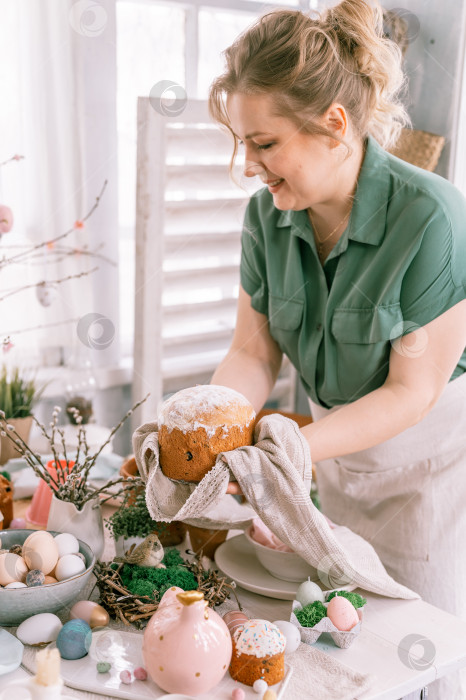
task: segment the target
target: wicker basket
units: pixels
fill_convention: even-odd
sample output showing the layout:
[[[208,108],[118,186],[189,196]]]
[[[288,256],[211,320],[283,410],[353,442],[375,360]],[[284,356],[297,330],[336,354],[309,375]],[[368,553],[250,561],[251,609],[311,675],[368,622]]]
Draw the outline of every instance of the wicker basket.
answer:
[[[389,150],[393,155],[414,165],[432,172],[435,170],[445,142],[445,137],[419,130],[403,129],[400,137],[395,147]]]

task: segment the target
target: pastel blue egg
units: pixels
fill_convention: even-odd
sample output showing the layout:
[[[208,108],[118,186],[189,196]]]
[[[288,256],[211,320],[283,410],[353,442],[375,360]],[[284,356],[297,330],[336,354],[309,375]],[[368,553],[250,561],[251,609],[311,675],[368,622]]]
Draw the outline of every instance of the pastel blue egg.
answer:
[[[56,645],[62,658],[70,660],[78,659],[83,657],[88,653],[92,639],[92,634],[91,629],[87,622],[81,619],[74,619],[65,623],[60,631],[56,640]]]

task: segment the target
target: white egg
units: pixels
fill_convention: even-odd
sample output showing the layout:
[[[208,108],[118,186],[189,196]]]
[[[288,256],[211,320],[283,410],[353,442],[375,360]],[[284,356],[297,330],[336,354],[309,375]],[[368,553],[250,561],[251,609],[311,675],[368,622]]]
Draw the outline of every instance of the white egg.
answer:
[[[18,627],[16,633],[17,638],[25,644],[33,645],[38,644],[48,643],[56,640],[63,625],[58,617],[51,613],[42,613],[33,616],[25,620]]]
[[[15,581],[10,583],[5,586],[6,589],[10,589],[26,587],[28,586],[24,583],[19,581]]]
[[[309,604],[318,601],[324,603],[324,595],[320,587],[315,583],[310,581],[309,577],[308,580],[302,583],[299,587],[296,593],[296,600],[304,607]]]
[[[55,569],[55,575],[58,581],[62,581],[78,574],[84,571],[86,567],[84,562],[74,554],[67,554],[59,559]]]
[[[278,620],[273,622],[280,630],[286,638],[285,654],[292,653],[299,647],[301,641],[301,637],[299,629],[294,625],[287,621],[282,620]]]
[[[77,554],[79,551],[79,543],[76,537],[69,533],[61,533],[54,538],[57,545],[59,558],[60,558],[67,554]]]

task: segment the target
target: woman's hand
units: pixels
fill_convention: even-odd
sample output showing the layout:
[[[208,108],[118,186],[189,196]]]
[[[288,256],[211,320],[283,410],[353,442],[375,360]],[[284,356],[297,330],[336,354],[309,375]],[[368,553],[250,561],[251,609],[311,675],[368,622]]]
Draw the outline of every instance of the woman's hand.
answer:
[[[238,482],[229,482],[226,492],[226,494],[239,495],[244,495]]]

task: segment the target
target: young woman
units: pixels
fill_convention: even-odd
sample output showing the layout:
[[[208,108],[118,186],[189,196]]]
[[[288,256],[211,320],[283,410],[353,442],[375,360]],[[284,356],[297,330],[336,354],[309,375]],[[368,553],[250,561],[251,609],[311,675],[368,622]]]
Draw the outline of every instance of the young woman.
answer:
[[[348,0],[314,18],[295,10],[275,11],[261,18],[226,51],[226,71],[211,86],[210,107],[214,118],[230,130],[234,139],[234,156],[240,142],[245,152],[245,176],[259,175],[266,186],[252,197],[247,210],[242,241],[241,281],[236,328],[231,348],[211,380],[234,388],[245,395],[259,411],[276,381],[284,352],[295,366],[308,393],[314,422],[301,430],[310,444],[324,513],[336,522],[347,525],[372,543],[392,577],[420,593],[425,600],[466,619],[466,551],[461,541],[466,525],[466,200],[449,182],[393,157],[384,149],[395,143],[408,118],[397,96],[403,82],[400,50],[382,35],[382,12],[360,0]],[[455,674],[433,685],[429,699],[465,700],[466,689]]]

